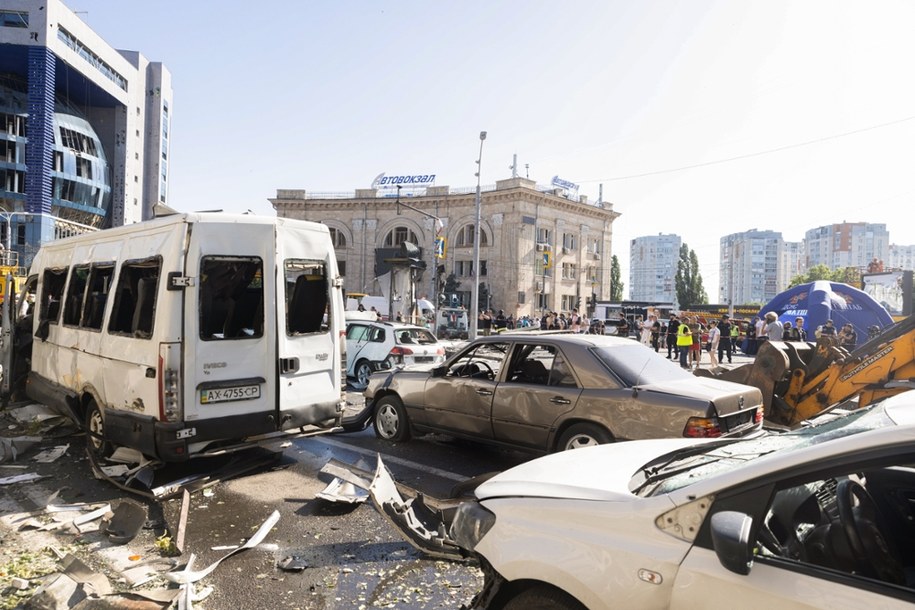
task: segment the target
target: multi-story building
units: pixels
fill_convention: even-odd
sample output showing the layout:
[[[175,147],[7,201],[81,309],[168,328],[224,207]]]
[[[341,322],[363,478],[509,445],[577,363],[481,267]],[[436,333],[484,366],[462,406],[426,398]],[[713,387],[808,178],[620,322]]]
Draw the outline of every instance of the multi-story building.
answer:
[[[778,292],[782,292],[788,288],[792,279],[806,272],[806,266],[805,245],[802,240],[801,242],[783,242],[783,247],[781,252],[778,270],[777,287]]]
[[[73,232],[136,222],[154,216],[153,206],[167,202],[169,129],[172,94],[170,74],[162,64],[150,62],[138,52],[115,50],[59,0],[5,0],[0,7],[0,216],[4,222],[4,242],[20,254],[25,265],[42,242]]]
[[[886,269],[907,270],[915,270],[915,245],[904,246],[891,244],[888,249],[888,255],[884,265]]]
[[[736,233],[722,237],[720,241],[719,296],[721,303],[735,305],[757,303],[767,303],[779,293],[779,264],[785,246],[781,233],[772,231],[761,231],[753,229],[742,233]]]
[[[681,243],[680,236],[672,234],[659,234],[650,236],[638,237],[630,241],[630,262],[629,295],[630,300],[659,303],[677,303],[677,298],[675,281]]]
[[[833,270],[849,267],[864,269],[874,259],[885,261],[889,253],[889,235],[885,224],[875,224],[862,222],[852,223],[844,222],[823,226],[805,232],[806,255],[806,264],[807,268],[822,264]]]
[[[593,295],[606,301],[610,293],[610,263],[612,223],[619,216],[608,202],[589,203],[586,197],[571,196],[559,189],[538,186],[528,178],[514,177],[482,189],[479,280],[482,305],[515,316],[539,316],[546,310],[567,312],[575,307],[587,308]],[[454,189],[444,185],[395,192],[385,188],[357,189],[353,195],[308,194],[305,190],[277,190],[276,198],[270,200],[279,216],[322,222],[330,228],[347,292],[381,294],[376,279],[390,268],[385,260],[396,256],[405,240],[420,247],[420,255],[428,267],[416,290],[420,296],[441,295],[447,277],[453,274],[458,288],[451,292],[469,310],[474,279],[473,261],[476,195],[474,189]],[[433,258],[436,237],[445,237],[444,258]]]

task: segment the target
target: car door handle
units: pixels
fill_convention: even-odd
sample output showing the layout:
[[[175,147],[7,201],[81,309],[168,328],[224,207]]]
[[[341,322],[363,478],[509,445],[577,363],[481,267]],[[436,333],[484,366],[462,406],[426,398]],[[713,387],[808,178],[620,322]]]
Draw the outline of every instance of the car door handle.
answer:
[[[560,404],[564,405],[571,404],[571,401],[560,396],[555,396],[550,399],[550,403],[551,402],[555,404]]]
[[[490,390],[482,388],[475,389],[477,394],[483,396],[489,396],[493,394],[494,393]]]

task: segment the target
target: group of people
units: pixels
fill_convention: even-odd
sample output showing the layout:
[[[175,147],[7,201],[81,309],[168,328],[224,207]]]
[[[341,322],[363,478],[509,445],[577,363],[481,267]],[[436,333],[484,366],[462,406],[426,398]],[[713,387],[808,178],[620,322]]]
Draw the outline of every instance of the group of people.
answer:
[[[670,314],[670,319],[667,323],[666,334],[668,358],[679,361],[681,367],[688,370],[700,368],[703,350],[708,353],[711,368],[717,368],[725,358],[732,364],[733,353],[736,348],[736,341],[739,337],[739,327],[731,322],[729,315],[724,314],[720,320],[711,320],[704,325],[699,318],[687,316],[679,317],[675,314]]]

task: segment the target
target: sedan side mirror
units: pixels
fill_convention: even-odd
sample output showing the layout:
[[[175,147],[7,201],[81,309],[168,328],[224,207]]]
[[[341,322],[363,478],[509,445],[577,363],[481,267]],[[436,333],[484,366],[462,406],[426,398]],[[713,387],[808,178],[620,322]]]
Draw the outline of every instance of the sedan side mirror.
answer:
[[[752,525],[752,518],[743,513],[732,511],[722,511],[711,515],[711,535],[714,549],[720,562],[726,569],[741,575],[749,574],[753,559],[750,541],[750,533]]]
[[[442,377],[446,375],[447,371],[447,367],[443,366],[438,366],[431,369],[431,377]]]

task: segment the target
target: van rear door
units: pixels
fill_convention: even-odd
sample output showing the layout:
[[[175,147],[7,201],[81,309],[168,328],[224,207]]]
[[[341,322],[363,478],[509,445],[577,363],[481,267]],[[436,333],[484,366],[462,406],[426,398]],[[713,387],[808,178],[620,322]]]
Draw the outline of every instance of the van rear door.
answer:
[[[279,377],[279,409],[284,428],[312,424],[335,424],[340,416],[343,404],[343,376],[341,351],[344,344],[343,334],[345,326],[341,283],[337,276],[336,258],[327,229],[322,226],[279,218],[277,222],[276,282],[280,289],[277,294],[275,311]]]
[[[274,228],[272,223],[239,224],[208,222],[196,222],[192,225],[184,273],[188,281],[169,280],[170,290],[185,284],[185,318],[183,405],[187,430],[184,437],[191,443],[239,437],[242,430],[246,436],[276,431],[276,376],[274,336],[275,320],[272,295],[276,292],[274,268]]]

